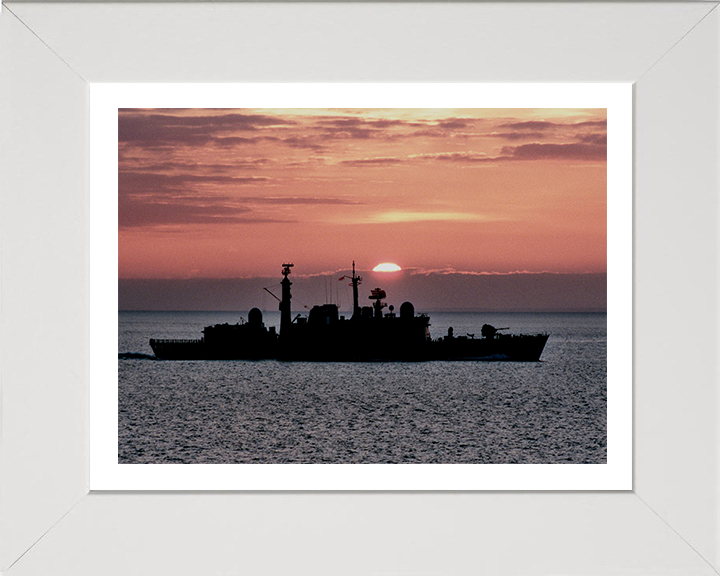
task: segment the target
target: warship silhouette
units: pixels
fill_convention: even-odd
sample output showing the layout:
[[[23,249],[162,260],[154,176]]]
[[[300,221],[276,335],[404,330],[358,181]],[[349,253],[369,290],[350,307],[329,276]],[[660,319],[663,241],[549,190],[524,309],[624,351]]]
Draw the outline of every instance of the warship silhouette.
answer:
[[[353,311],[350,319],[340,315],[337,304],[314,305],[308,315],[292,317],[290,279],[292,263],[282,264],[281,298],[274,297],[279,301],[280,317],[279,332],[264,324],[261,311],[256,307],[249,311],[247,323],[221,324],[205,327],[202,338],[192,340],[150,339],[150,346],[158,359],[175,360],[249,360],[272,359],[298,361],[401,361],[472,360],[539,361],[549,334],[515,335],[500,332],[508,328],[496,328],[488,324],[482,325],[481,336],[454,336],[452,327],[444,337],[432,339],[430,335],[430,317],[425,314],[416,314],[412,303],[404,302],[396,315],[394,307],[385,304],[386,292],[378,287],[370,292],[371,306],[359,306],[359,287],[363,279],[356,274],[354,261],[351,276],[347,277],[353,289]]]

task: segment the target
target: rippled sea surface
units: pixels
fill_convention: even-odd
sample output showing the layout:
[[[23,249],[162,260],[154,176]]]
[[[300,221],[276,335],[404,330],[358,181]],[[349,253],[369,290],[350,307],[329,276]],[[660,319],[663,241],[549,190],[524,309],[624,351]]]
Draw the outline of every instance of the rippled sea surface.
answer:
[[[119,359],[119,463],[606,463],[606,314],[522,314],[430,313],[432,337],[442,336],[451,325],[456,336],[479,332],[483,323],[510,327],[512,333],[551,333],[540,362],[319,363],[264,361],[154,361],[148,342],[150,338],[200,338],[203,326],[225,322],[234,323],[247,314],[194,312],[120,312],[119,317],[119,353],[147,354],[147,358]],[[279,326],[278,313],[264,313],[266,325]]]

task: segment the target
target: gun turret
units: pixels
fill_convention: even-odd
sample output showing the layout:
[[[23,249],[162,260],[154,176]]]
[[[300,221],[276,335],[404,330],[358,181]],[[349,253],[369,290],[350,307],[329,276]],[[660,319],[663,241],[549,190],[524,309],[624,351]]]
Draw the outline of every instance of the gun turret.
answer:
[[[481,335],[486,338],[491,338],[495,337],[496,333],[501,330],[510,329],[507,327],[497,328],[493,326],[488,324],[484,324],[481,329]]]

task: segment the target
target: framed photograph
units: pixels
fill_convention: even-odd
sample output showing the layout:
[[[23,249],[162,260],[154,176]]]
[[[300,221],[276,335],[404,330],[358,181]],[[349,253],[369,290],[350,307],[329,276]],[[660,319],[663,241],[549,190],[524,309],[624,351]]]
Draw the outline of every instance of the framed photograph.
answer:
[[[2,74],[8,81],[2,102],[2,570],[10,574],[172,572],[524,573],[715,574],[717,569],[716,242],[718,17],[713,3],[517,5],[517,4],[11,4],[2,6]],[[402,428],[393,434],[401,449],[383,460],[343,459],[359,450],[331,451],[329,460],[291,459],[288,440],[320,417],[287,421],[304,410],[278,398],[275,413],[279,425],[264,461],[253,464],[190,442],[191,424],[179,424],[185,451],[149,419],[129,441],[127,411],[144,402],[138,378],[128,380],[128,369],[175,371],[193,360],[146,360],[147,349],[117,343],[142,341],[157,357],[168,353],[171,341],[192,339],[205,355],[212,327],[233,325],[225,316],[194,323],[204,337],[176,335],[178,323],[150,335],[115,314],[133,294],[149,297],[148,284],[132,293],[130,281],[269,277],[228,253],[232,274],[203,274],[219,249],[209,231],[173,253],[187,225],[264,219],[266,249],[254,255],[280,257],[269,240],[287,224],[289,212],[320,223],[350,215],[368,227],[374,217],[467,236],[468,223],[506,222],[529,198],[505,191],[505,211],[472,204],[459,185],[511,163],[519,171],[522,154],[535,155],[527,186],[545,194],[564,229],[598,229],[598,218],[583,220],[600,196],[588,196],[585,204],[552,185],[548,156],[574,172],[578,188],[598,187],[600,128],[607,121],[607,453],[587,449],[590,434],[578,434],[576,460],[565,464],[524,447],[504,447],[484,461],[427,452],[417,436],[403,445]],[[506,324],[484,322],[496,331],[441,318],[463,302],[444,307],[413,291],[411,276],[432,279],[432,271],[516,281],[519,272],[539,275],[560,270],[520,267],[519,260],[475,268],[438,239],[436,262],[425,239],[416,241],[413,259],[396,244],[392,253],[349,255],[349,263],[334,265],[338,243],[362,251],[345,234],[329,238],[324,261],[304,230],[288,236],[299,254],[275,264],[277,286],[258,283],[270,301],[234,307],[249,327],[262,325],[269,335],[272,313],[278,316],[277,342],[258,348],[269,360],[213,360],[212,365],[316,365],[315,358],[283,358],[298,353],[305,332],[282,349],[283,302],[292,302],[291,328],[285,334],[299,333],[317,322],[317,309],[338,311],[337,330],[350,327],[356,308],[388,327],[411,317],[443,330],[424,339],[422,365],[453,365],[483,357],[482,366],[548,366],[550,362],[504,363],[508,348],[487,352]],[[208,130],[219,118],[235,123],[257,119],[241,160],[249,165],[233,174],[219,174],[229,167],[213,141],[211,164],[200,148],[175,149],[185,126],[205,129],[205,138],[235,138],[234,147],[250,134]],[[372,174],[375,189],[405,186],[410,199],[400,203],[384,190],[368,210],[363,195],[344,186],[350,169]],[[155,422],[170,423],[198,405],[187,404],[170,379],[154,381],[175,401],[155,406]],[[429,187],[454,183],[458,204],[411,192],[403,171]],[[154,313],[167,316],[172,290],[154,292]],[[545,247],[559,259],[559,244],[583,252],[580,235]],[[384,147],[369,147],[357,130],[383,135]],[[370,292],[355,304],[352,284],[359,275]],[[158,143],[158,126],[173,126],[174,140]],[[465,165],[440,182],[438,165]],[[267,401],[248,411],[268,423]],[[424,407],[414,401],[398,403],[399,411]],[[337,278],[348,277],[344,305]],[[363,549],[362,559],[349,564],[351,550]],[[196,251],[194,267],[179,254]],[[422,424],[422,411],[402,421]],[[629,185],[629,158],[633,158],[633,189]],[[598,273],[586,258],[582,272]],[[292,301],[282,279],[293,281]],[[580,288],[588,303],[596,292]],[[278,546],[293,553],[277,559]]]
[[[91,489],[476,489],[631,489],[631,333],[611,320],[631,316],[631,142],[631,85],[292,84],[121,86],[105,84],[91,88],[91,248],[91,288],[91,375]],[[111,326],[118,307],[119,326]]]

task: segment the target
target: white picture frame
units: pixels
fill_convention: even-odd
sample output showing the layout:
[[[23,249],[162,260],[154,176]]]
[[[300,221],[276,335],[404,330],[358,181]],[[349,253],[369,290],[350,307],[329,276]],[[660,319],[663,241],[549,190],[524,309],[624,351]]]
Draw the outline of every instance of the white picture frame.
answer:
[[[242,573],[460,574],[716,574],[720,566],[719,445],[716,361],[717,334],[718,51],[720,16],[716,2],[524,4],[35,4],[18,2],[5,5],[0,15],[1,131],[0,290],[2,409],[2,465],[0,483],[0,570],[7,574]],[[311,493],[88,493],[88,84],[100,82],[282,81],[635,82],[634,490],[615,493]]]

